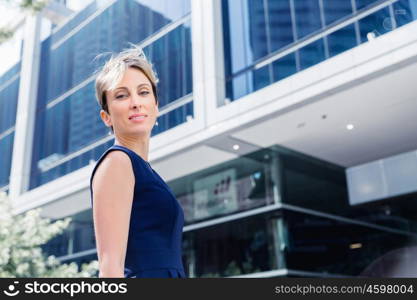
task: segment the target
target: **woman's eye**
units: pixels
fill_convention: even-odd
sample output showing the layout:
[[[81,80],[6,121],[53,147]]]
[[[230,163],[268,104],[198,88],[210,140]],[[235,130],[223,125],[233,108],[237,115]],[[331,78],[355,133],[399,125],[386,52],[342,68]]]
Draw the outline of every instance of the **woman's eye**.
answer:
[[[125,97],[126,96],[128,95],[122,94],[119,95],[118,96],[117,94],[116,99],[120,99]]]
[[[147,91],[144,91],[140,92],[140,95],[147,95],[150,93]]]

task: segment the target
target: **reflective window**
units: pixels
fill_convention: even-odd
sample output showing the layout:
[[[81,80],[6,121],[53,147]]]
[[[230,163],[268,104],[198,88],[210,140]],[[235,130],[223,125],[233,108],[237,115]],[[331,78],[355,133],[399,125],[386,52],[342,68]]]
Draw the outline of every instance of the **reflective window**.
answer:
[[[325,22],[326,26],[332,23],[340,20],[352,14],[352,2],[349,0],[336,1],[334,0],[323,0],[323,7]]]
[[[352,48],[358,45],[357,44],[354,24],[352,24],[336,31],[333,33],[327,36],[328,48],[330,57],[334,56]]]
[[[361,41],[363,43],[368,41],[368,34],[372,34],[377,37],[391,30],[392,26],[389,9],[390,8],[386,7],[358,21],[359,24]]]
[[[19,75],[15,75],[15,76],[11,78],[7,81],[0,85],[0,134],[15,125],[17,106],[18,95],[20,79]]]
[[[152,63],[159,79],[158,88],[158,96],[160,108],[173,101],[192,92],[192,72],[191,49],[191,29],[189,21],[175,29],[145,48],[144,51],[147,57]]]
[[[297,38],[300,39],[322,28],[321,19],[320,17],[321,15],[319,3],[319,0],[311,0],[307,1],[303,0],[294,0],[295,13]]]
[[[268,13],[270,38],[271,48],[271,52],[275,51],[284,47],[294,42],[293,30],[293,26],[292,21],[290,10],[290,0],[267,0],[268,8],[267,14]]]
[[[239,158],[168,183],[174,192],[181,204],[184,210],[185,218],[185,223],[192,223],[220,216],[234,213],[265,205],[273,202],[273,189],[274,183],[271,177],[271,169],[269,164],[273,154],[269,151],[260,151],[247,156]]]
[[[415,238],[411,238],[407,235],[397,234],[387,231],[380,230],[347,222],[304,214],[284,211],[284,218],[287,225],[288,237],[287,244],[285,249],[287,268],[306,271],[339,275],[364,276],[372,276],[368,270],[372,268],[380,273],[374,273],[375,276],[391,277],[389,273],[401,271],[397,268],[409,259],[402,257],[385,264],[379,264],[378,268],[374,268],[376,263],[391,251],[415,244]]]
[[[233,101],[289,76],[299,71],[310,67],[324,60],[357,46],[357,41],[367,42],[369,33],[378,36],[395,29],[395,23],[390,14],[390,7],[387,6],[359,20],[359,32],[355,27],[353,18],[354,8],[353,3],[363,12],[373,7],[377,0],[336,1],[330,0],[238,0],[222,0],[224,32],[223,32],[225,55],[226,98]],[[401,0],[392,4],[388,1],[385,2],[392,5],[397,26],[401,26],[417,18],[417,4],[409,0]],[[352,23],[330,34],[322,39],[312,42],[304,47],[289,54],[284,58],[278,58],[280,52],[285,51],[295,45],[297,41],[320,33],[328,27],[344,20]],[[277,60],[261,68],[257,67],[262,60],[272,58]]]
[[[277,60],[272,63],[274,76],[273,79],[274,82],[281,80],[293,74],[297,71],[296,67],[295,54],[291,53]]]
[[[378,2],[380,0],[356,0],[356,9],[359,10],[360,10]]]
[[[12,157],[13,146],[14,136],[14,132],[0,138],[0,154],[1,152],[0,159],[0,188],[9,184],[9,179],[11,167]]]
[[[64,256],[87,250],[94,249],[96,246],[94,236],[94,231],[92,215],[92,210],[88,209],[71,216],[71,223],[65,230],[63,233],[55,237],[43,246],[43,250],[49,255]]]
[[[325,54],[323,38],[318,40],[302,48],[297,52],[299,52],[300,62],[300,70],[302,70],[310,67],[324,60],[325,58]]]
[[[230,72],[234,73],[242,69],[251,64],[256,60],[268,54],[266,30],[265,13],[263,1],[235,0],[223,1],[224,13],[231,22],[229,22],[229,32],[225,34],[230,38],[226,41],[230,48],[229,65],[230,63]]]
[[[396,23],[398,27],[406,24],[417,19],[417,2],[412,0],[400,0],[398,1],[393,3],[394,15],[396,22]]]
[[[14,136],[14,129],[16,118],[20,77],[20,62],[0,76],[0,188],[9,185],[9,180],[12,160],[12,156]],[[8,192],[8,189],[4,190]]]
[[[278,226],[270,215],[260,215],[233,222],[229,222],[183,234],[183,260],[184,266],[189,277],[226,277],[265,271],[281,268],[284,267],[278,262],[282,260],[276,233]]]
[[[253,70],[254,84],[254,91],[255,91],[268,85],[271,83],[270,69],[270,65],[268,65],[261,68]]]

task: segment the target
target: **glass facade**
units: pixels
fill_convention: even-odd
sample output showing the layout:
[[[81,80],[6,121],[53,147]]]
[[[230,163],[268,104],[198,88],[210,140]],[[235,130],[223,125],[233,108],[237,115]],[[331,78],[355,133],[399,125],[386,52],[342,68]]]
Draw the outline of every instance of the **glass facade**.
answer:
[[[13,146],[17,107],[20,78],[20,62],[19,62],[0,77],[0,154],[0,190],[8,191],[8,188],[11,166]]]
[[[112,53],[118,52],[129,46],[129,42],[139,44],[161,30],[167,25],[177,22],[177,26],[171,26],[167,32],[144,48],[145,54],[154,66],[159,80],[158,93],[160,117],[152,135],[163,132],[187,121],[187,117],[193,117],[190,5],[189,0],[180,0],[165,2],[124,0],[103,2],[95,1],[88,6],[73,19],[61,27],[42,43],[41,65],[39,85],[35,134],[31,173],[30,188],[34,188],[85,166],[92,160],[97,160],[103,152],[111,143],[106,140],[108,130],[99,117],[99,107],[95,100],[94,73]],[[165,106],[185,97],[190,99],[175,109],[164,112]],[[97,54],[109,53],[96,59]],[[97,145],[94,149],[90,149],[92,144]]]
[[[312,66],[352,48],[368,41],[368,34],[373,33],[376,37],[417,19],[417,7],[415,1],[405,0],[394,1],[388,0],[356,0],[356,2],[348,0],[337,1],[331,0],[312,0],[308,1],[300,0],[222,0],[224,31],[225,74],[226,96],[231,102],[257,90]],[[276,57],[273,61],[265,66],[258,65],[264,61]],[[279,53],[293,49],[291,54],[281,57]],[[306,45],[300,48],[298,44],[307,40],[311,41]],[[341,22],[348,22],[347,26],[340,27]],[[337,26],[336,31],[328,31]],[[378,4],[379,9],[375,10]]]

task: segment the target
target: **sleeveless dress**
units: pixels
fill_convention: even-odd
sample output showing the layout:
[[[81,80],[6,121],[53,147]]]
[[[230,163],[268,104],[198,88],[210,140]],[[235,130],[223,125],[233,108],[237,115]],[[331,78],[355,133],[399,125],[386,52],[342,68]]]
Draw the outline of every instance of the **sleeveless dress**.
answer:
[[[186,276],[183,268],[181,251],[182,231],[184,223],[184,213],[173,192],[160,176],[151,168],[150,164],[133,151],[123,146],[113,145],[101,156],[93,170],[90,180],[91,206],[93,206],[92,180],[97,168],[107,154],[112,151],[123,151],[128,155],[131,161],[135,178],[135,182],[125,262],[124,277],[129,278],[185,278]]]

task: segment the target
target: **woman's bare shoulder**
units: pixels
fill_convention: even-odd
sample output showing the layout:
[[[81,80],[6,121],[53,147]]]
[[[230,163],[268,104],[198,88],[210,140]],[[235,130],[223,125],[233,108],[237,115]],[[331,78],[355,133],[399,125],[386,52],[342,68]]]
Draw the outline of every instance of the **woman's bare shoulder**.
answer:
[[[131,161],[127,153],[120,151],[116,150],[108,153],[97,168],[94,175],[93,180],[93,187],[97,185],[105,185],[109,183],[118,183],[129,182],[134,181],[134,177],[132,165]]]

